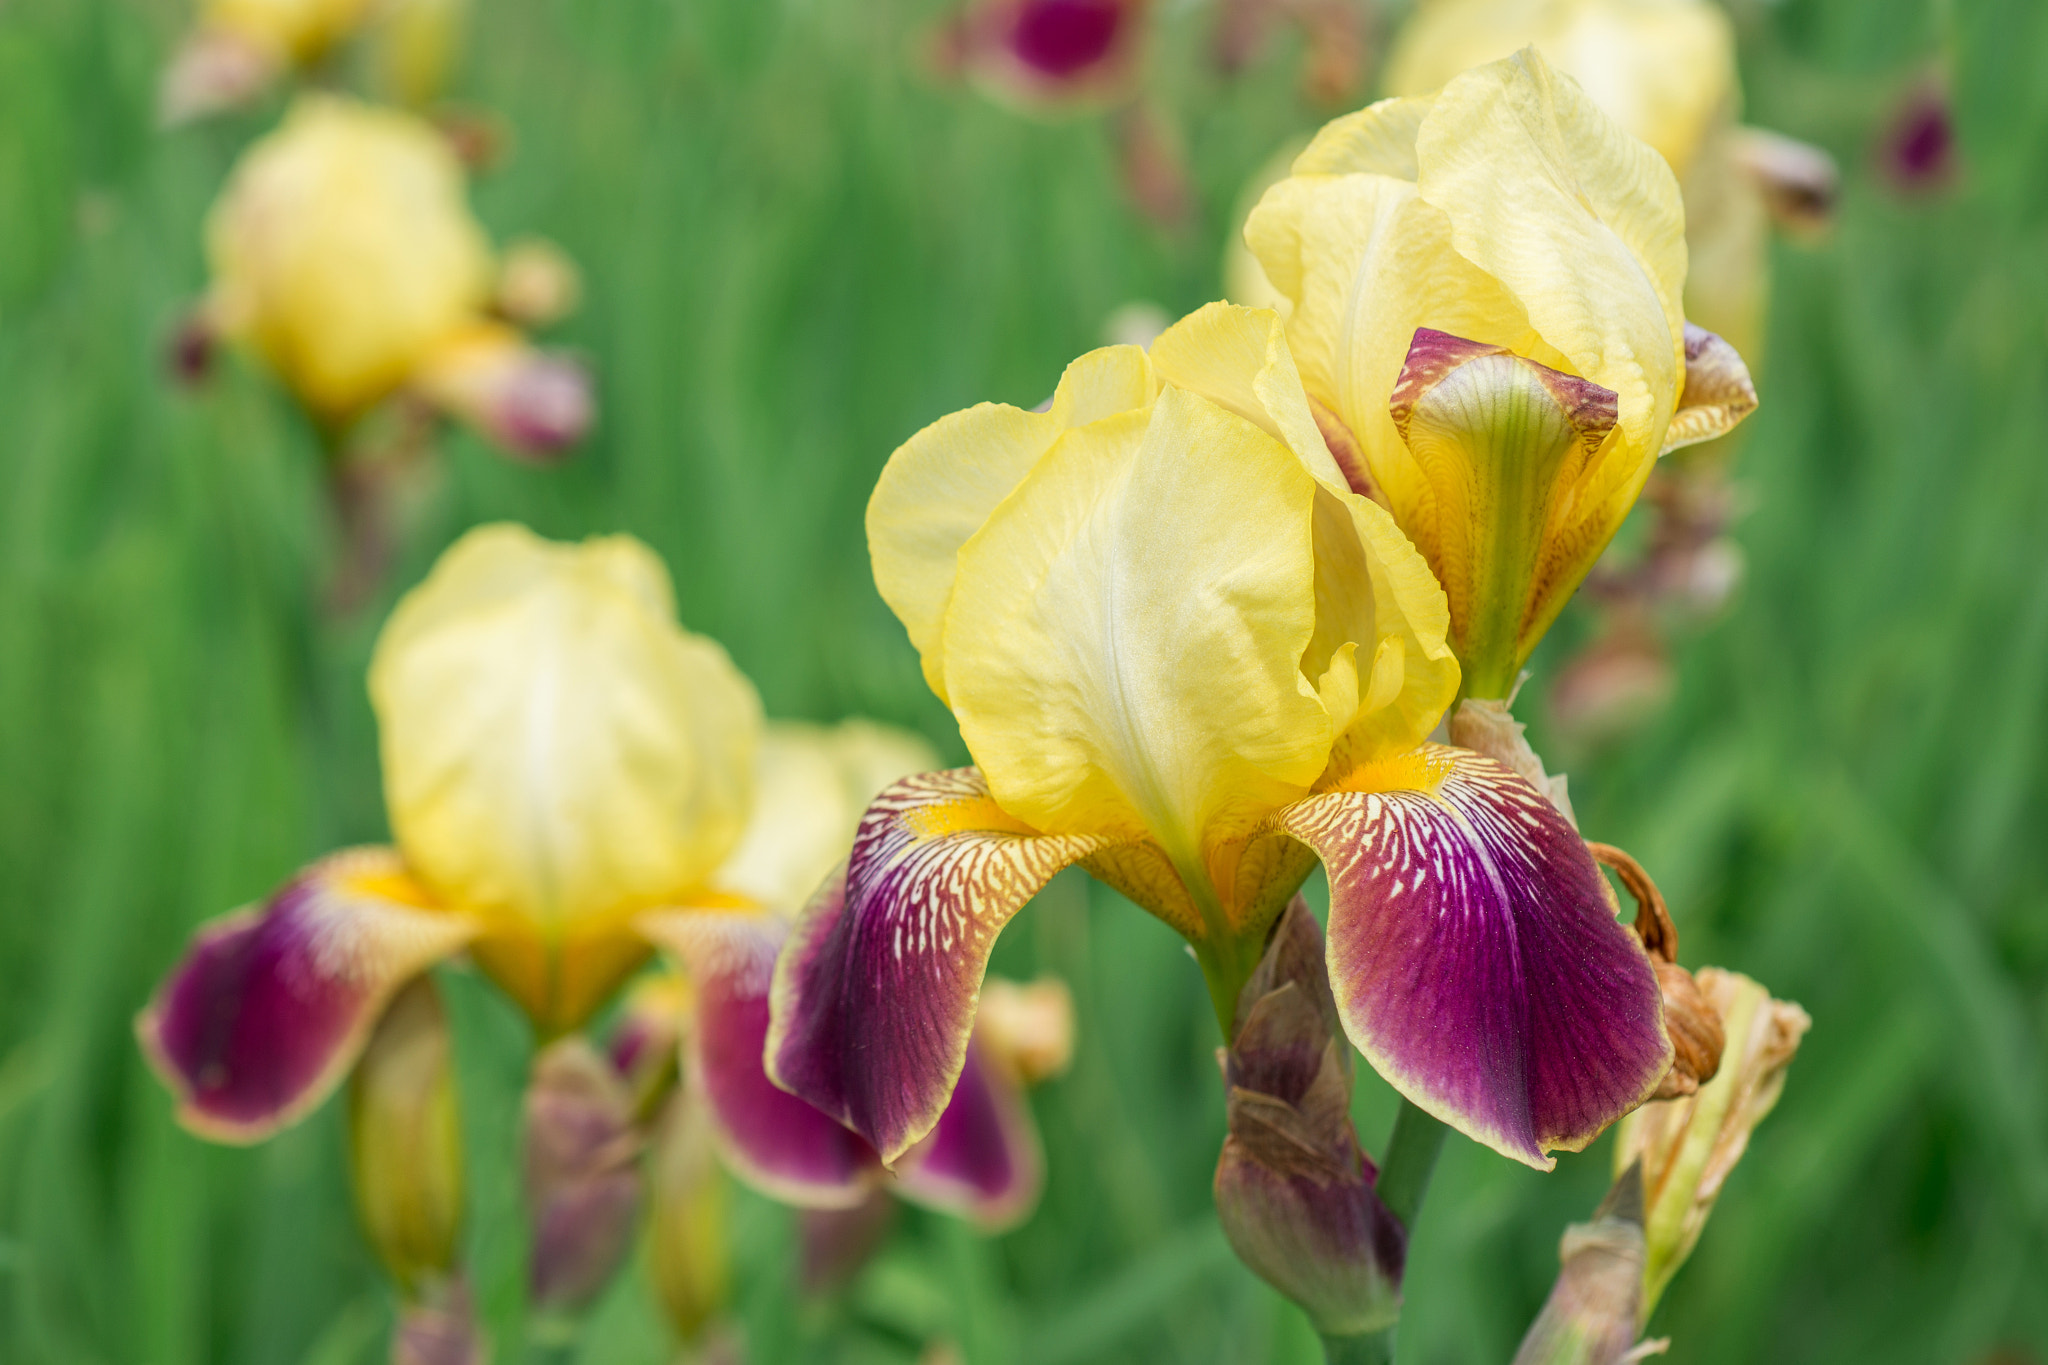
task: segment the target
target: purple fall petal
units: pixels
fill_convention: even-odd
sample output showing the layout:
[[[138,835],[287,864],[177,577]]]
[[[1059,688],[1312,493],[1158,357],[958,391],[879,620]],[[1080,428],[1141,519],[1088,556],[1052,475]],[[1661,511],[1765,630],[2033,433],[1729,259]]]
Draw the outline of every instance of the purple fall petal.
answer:
[[[801,1207],[844,1208],[861,1202],[881,1177],[880,1161],[868,1142],[770,1080],[763,1063],[770,1024],[769,992],[777,954],[788,932],[784,920],[758,911],[663,910],[641,917],[640,931],[680,959],[696,991],[696,1021],[689,1040],[688,1084],[705,1099],[718,1149],[736,1176],[775,1199]]]
[[[386,1003],[405,982],[475,938],[479,926],[465,916],[432,908],[391,849],[365,848],[336,853],[306,868],[260,908],[237,912],[200,927],[183,959],[136,1021],[138,1038],[152,1066],[180,1100],[179,1121],[195,1134],[220,1142],[255,1143],[300,1118],[323,1101],[353,1065]]]
[[[971,1046],[953,1095],[932,1131],[897,1163],[898,1193],[913,1202],[968,1217],[991,1232],[1021,1223],[1035,1205],[1042,1186],[1043,1160],[1037,1133],[1019,1082],[978,1044]]]
[[[777,1083],[864,1135],[890,1163],[936,1125],[964,1065],[981,981],[996,933],[1055,873],[1101,848],[1097,838],[1036,835],[1005,815],[990,798],[982,774],[971,768],[919,775],[899,781],[876,798],[863,818],[845,878],[831,878],[805,910],[776,966],[767,1065]]]
[[[730,978],[699,981],[700,1004],[693,1046],[697,1082],[709,1102],[721,1151],[737,1176],[776,1199],[802,1207],[843,1208],[861,1203],[882,1174],[874,1149],[858,1135],[770,1081],[762,1063],[771,1016],[764,978],[758,990],[737,989]]]
[[[1598,872],[1578,835],[1533,787],[1495,762],[1464,751],[1432,746],[1426,753],[1442,774],[1432,790],[1338,791],[1309,798],[1282,813],[1281,824],[1321,856],[1333,887],[1328,952],[1331,984],[1348,1034],[1373,1065],[1407,1098],[1486,1145],[1542,1170],[1554,1166],[1547,1149],[1578,1149],[1652,1092],[1671,1059],[1654,971],[1637,937],[1615,920]]]

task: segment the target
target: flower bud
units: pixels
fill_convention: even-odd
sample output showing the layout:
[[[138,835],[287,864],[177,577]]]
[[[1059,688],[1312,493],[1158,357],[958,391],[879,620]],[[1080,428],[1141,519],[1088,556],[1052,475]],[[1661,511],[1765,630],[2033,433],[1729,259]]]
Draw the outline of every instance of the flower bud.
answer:
[[[997,100],[1026,108],[1098,107],[1125,95],[1135,82],[1145,0],[971,0],[937,35],[933,60],[943,73],[964,75]]]
[[[371,1246],[408,1299],[419,1297],[454,1273],[464,1197],[463,1155],[449,1034],[438,992],[430,976],[422,975],[403,989],[386,1010],[353,1073],[349,1107],[349,1155],[353,1190],[359,1217]]]
[[[1744,127],[1733,132],[1733,153],[1738,166],[1752,178],[1774,222],[1791,233],[1811,238],[1825,232],[1832,224],[1839,191],[1839,172],[1832,157],[1820,148],[1768,130]]]
[[[1634,1344],[1643,1292],[1642,1272],[1645,1259],[1641,1173],[1632,1166],[1616,1182],[1591,1223],[1569,1226],[1560,1242],[1561,1269],[1547,1302],[1518,1349],[1512,1365],[1615,1365],[1663,1350],[1661,1343]]]
[[[464,420],[508,454],[539,462],[559,455],[582,439],[592,422],[593,408],[590,380],[582,366],[562,356],[535,349],[510,329],[479,323],[443,345],[425,362],[414,382],[421,393],[445,411]]]
[[[580,1313],[602,1292],[628,1250],[641,1195],[641,1179],[637,1164],[643,1141],[634,1124],[631,1096],[608,1062],[584,1038],[571,1037],[552,1044],[537,1057],[525,1101],[525,1184],[534,1230],[530,1284],[534,1305],[547,1310]]]
[[[897,1201],[878,1189],[861,1203],[845,1209],[808,1208],[799,1211],[799,1280],[806,1292],[816,1295],[829,1293],[845,1285],[857,1274],[888,1235],[895,1223]]]
[[[1618,1169],[1640,1162],[1647,1212],[1644,1320],[1695,1244],[1728,1175],[1745,1150],[1753,1129],[1777,1102],[1790,1063],[1811,1020],[1798,1005],[1773,999],[1764,987],[1740,974],[1709,967],[1697,973],[1698,994],[1717,1016],[1727,1039],[1718,1071],[1689,1096],[1645,1105],[1620,1121],[1615,1150]]]
[[[653,1100],[676,1083],[678,1057],[689,1030],[695,1006],[695,992],[690,981],[680,973],[666,972],[639,978],[627,993],[608,1048],[609,1060],[634,1097],[636,1113],[653,1114]]]
[[[728,1186],[717,1161],[709,1117],[701,1102],[683,1091],[671,1096],[660,1121],[649,1171],[650,1218],[647,1245],[648,1273],[657,1298],[678,1339],[695,1342],[724,1309],[730,1297],[730,1270],[727,1248]]]
[[[183,42],[164,71],[158,89],[158,124],[171,128],[240,106],[252,100],[281,75],[287,63],[281,49],[232,28],[208,27],[193,34]]]
[[[1398,1317],[1407,1233],[1375,1194],[1376,1169],[1361,1149],[1349,1118],[1351,1070],[1324,964],[1321,930],[1298,896],[1283,916],[1264,958],[1240,996],[1234,1042],[1221,1058],[1227,1086],[1228,1132],[1213,1186],[1219,1217],[1231,1246],[1248,1267],[1305,1310],[1319,1331],[1330,1336],[1353,1336],[1384,1329]]]
[[[401,1311],[392,1339],[391,1365],[486,1365],[490,1355],[488,1345],[475,1315],[473,1301],[466,1285],[459,1280],[450,1282],[429,1301],[406,1305]]]
[[[1071,1061],[1074,1041],[1074,1017],[1071,993],[1065,982],[1055,977],[1044,977],[1027,984],[991,977],[983,982],[975,1023],[976,1037],[989,1055],[1007,1067],[1021,1084],[1035,1085],[1064,1073]]]
[[[531,238],[512,243],[503,253],[495,295],[497,313],[521,327],[541,328],[571,315],[581,301],[582,289],[581,273],[573,260],[559,246],[541,239]]]
[[[1905,194],[1917,194],[1938,191],[1953,182],[1957,167],[1956,142],[1953,118],[1947,91],[1939,80],[1927,80],[1914,87],[1900,103],[1880,143],[1880,164],[1894,188]]]

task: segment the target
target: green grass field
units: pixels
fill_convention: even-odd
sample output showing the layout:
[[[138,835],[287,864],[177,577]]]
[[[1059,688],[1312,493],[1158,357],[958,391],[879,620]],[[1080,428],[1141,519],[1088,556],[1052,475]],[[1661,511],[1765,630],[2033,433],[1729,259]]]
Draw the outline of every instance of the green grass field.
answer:
[[[929,419],[983,398],[1035,403],[1119,304],[1148,299],[1176,313],[1211,299],[1238,189],[1276,145],[1315,126],[1284,45],[1229,85],[1205,67],[1206,5],[1164,4],[1157,84],[1181,121],[1200,201],[1187,231],[1162,234],[1127,208],[1101,124],[1033,122],[922,77],[910,55],[928,0],[486,0],[457,89],[509,121],[514,152],[475,192],[495,235],[548,234],[584,265],[588,300],[559,336],[591,356],[600,379],[601,428],[566,467],[523,470],[453,435],[379,599],[344,619],[319,606],[333,541],[312,432],[264,375],[233,362],[196,395],[163,380],[161,342],[202,279],[200,220],[233,157],[281,105],[167,135],[153,128],[154,75],[186,16],[173,0],[8,0],[0,6],[0,1361],[30,1365],[338,1365],[382,1359],[391,1301],[348,1209],[337,1106],[258,1149],[212,1148],[181,1133],[134,1046],[130,1020],[195,923],[263,894],[313,854],[384,835],[364,665],[383,612],[462,528],[511,517],[556,537],[631,530],[668,558],[686,624],[723,641],[779,716],[888,718],[964,752],[868,576],[860,510],[890,449]],[[1741,968],[1815,1018],[1787,1089],[1654,1322],[1676,1361],[1979,1365],[2048,1359],[2048,204],[2048,12],[2031,0],[1755,0],[1741,7],[1749,117],[1830,147],[1845,168],[1839,226],[1821,246],[1779,248],[1764,403],[1741,454],[1750,578],[1729,615],[1683,645],[1677,701],[1627,747],[1573,766],[1573,792],[1588,835],[1632,848],[1672,898],[1690,960]],[[841,1299],[807,1303],[793,1288],[789,1215],[746,1196],[735,1227],[740,1313],[758,1361],[906,1362],[941,1337],[975,1363],[1317,1361],[1307,1322],[1232,1260],[1208,1205],[1223,1113],[1201,978],[1165,927],[1070,872],[1002,940],[997,971],[1064,973],[1082,1009],[1076,1066],[1037,1097],[1052,1173],[1036,1220],[996,1242],[918,1214]],[[1607,1182],[1605,1143],[1541,1176],[1454,1136],[1413,1245],[1403,1361],[1504,1363],[1549,1286],[1562,1225],[1587,1214]],[[502,1355],[516,1359],[525,1244],[514,1156],[526,1026],[502,998],[459,970],[445,973],[459,1036],[472,1174],[471,1264]],[[1953,83],[1964,172],[1944,194],[1906,201],[1872,172],[1872,142],[1894,98],[1935,60]],[[629,1279],[602,1304],[581,1359],[654,1365],[672,1350],[651,1304]],[[1361,1132],[1382,1144],[1394,1097],[1361,1067]]]

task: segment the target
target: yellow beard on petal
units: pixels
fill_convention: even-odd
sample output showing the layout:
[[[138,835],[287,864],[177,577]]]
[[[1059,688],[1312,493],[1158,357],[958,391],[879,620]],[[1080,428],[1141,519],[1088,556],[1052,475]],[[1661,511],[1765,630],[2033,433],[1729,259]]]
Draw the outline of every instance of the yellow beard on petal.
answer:
[[[1434,792],[1451,773],[1456,764],[1446,751],[1419,748],[1407,752],[1378,757],[1364,762],[1336,782],[1329,790],[1357,792],[1417,791]]]

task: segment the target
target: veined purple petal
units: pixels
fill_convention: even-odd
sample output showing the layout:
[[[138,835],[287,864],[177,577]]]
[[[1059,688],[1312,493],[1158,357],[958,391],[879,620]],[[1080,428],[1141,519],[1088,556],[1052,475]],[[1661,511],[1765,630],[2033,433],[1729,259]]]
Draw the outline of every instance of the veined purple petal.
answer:
[[[788,933],[780,917],[753,911],[677,910],[650,913],[639,921],[643,933],[681,958],[696,993],[696,1017],[689,1044],[688,1083],[705,1099],[719,1153],[737,1176],[771,1197],[804,1208],[847,1208],[862,1202],[882,1177],[881,1163],[867,1140],[769,1080],[763,1061],[770,1023],[769,993],[776,955]]]
[[[891,1163],[937,1123],[965,1063],[980,984],[997,932],[1056,872],[1103,847],[1100,838],[1038,835],[1005,815],[995,804],[979,771],[969,768],[906,777],[877,796],[863,818],[844,879],[831,878],[805,910],[776,966],[767,1065],[776,1082],[859,1132]]]
[[[183,959],[136,1020],[137,1037],[154,1069],[180,1100],[179,1122],[201,1137],[229,1143],[257,1142],[303,1116],[323,1101],[353,1065],[386,1003],[407,980],[470,942],[481,930],[475,919],[435,907],[390,848],[358,848],[330,855],[303,870],[264,905],[217,919],[198,929]]]
[[[1486,1145],[1542,1170],[1554,1166],[1547,1149],[1578,1149],[1651,1093],[1671,1058],[1655,975],[1637,937],[1615,920],[1597,870],[1578,835],[1532,786],[1495,762],[1465,751],[1430,745],[1420,756],[1437,770],[1432,788],[1333,792],[1309,798],[1281,813],[1281,825],[1320,854],[1333,887],[1328,950],[1331,982],[1347,1034],[1373,1065],[1407,1098]]]
[[[898,1193],[913,1202],[968,1217],[990,1232],[1005,1229],[1023,1221],[1035,1204],[1042,1186],[1043,1160],[1037,1132],[1019,1081],[978,1043],[968,1049],[965,1064],[951,1098],[932,1131],[897,1162]]]

